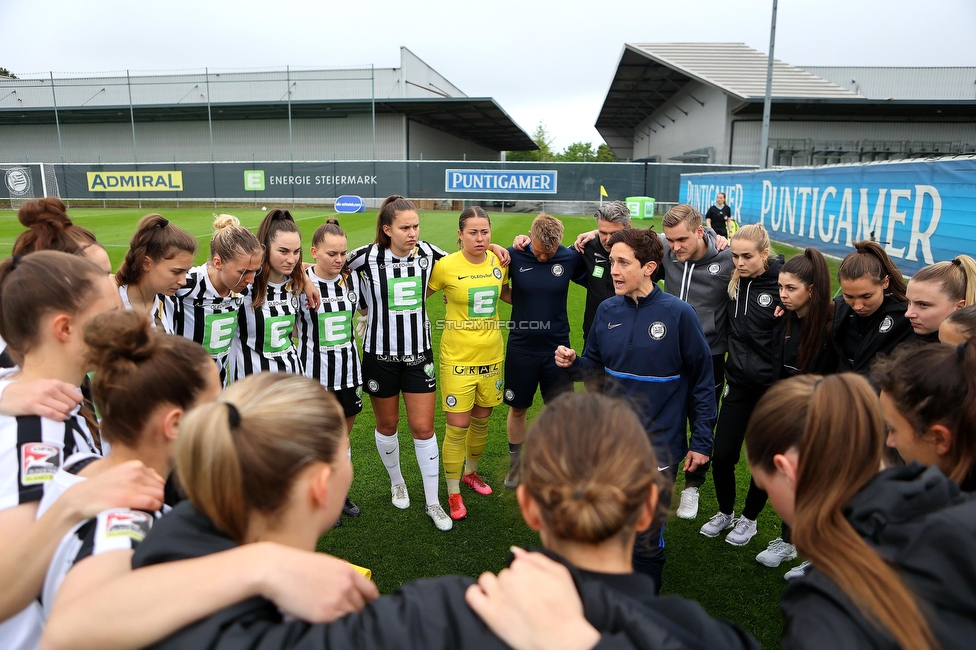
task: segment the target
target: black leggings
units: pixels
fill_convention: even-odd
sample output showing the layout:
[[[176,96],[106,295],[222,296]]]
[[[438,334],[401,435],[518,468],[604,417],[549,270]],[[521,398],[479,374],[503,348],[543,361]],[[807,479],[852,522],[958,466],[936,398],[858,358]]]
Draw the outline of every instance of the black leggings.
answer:
[[[725,514],[733,514],[736,494],[735,466],[739,461],[748,420],[767,387],[752,385],[739,385],[729,382],[727,386],[727,393],[724,397],[716,428],[715,445],[712,460],[712,468],[713,480],[720,511]],[[767,494],[751,481],[742,515],[748,519],[755,520],[766,504]]]
[[[712,356],[713,369],[715,385],[715,389],[716,409],[720,402],[724,384],[725,353]],[[707,473],[710,466],[710,460],[693,471],[689,472],[685,472],[685,488],[697,488],[704,484],[706,479]],[[693,404],[689,403],[689,412],[692,412]]]

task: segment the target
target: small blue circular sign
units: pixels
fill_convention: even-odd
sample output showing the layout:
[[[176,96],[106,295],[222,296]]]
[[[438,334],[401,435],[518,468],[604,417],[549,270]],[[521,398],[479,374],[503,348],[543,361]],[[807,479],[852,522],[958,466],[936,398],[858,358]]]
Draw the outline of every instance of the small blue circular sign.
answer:
[[[334,209],[337,213],[356,213],[365,211],[365,202],[361,197],[353,195],[342,195],[335,200]]]

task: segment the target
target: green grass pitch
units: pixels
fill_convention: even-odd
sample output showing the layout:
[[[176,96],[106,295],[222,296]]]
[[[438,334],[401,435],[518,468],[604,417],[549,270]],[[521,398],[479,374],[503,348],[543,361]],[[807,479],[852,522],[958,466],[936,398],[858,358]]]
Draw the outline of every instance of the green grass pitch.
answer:
[[[502,487],[508,459],[505,425],[507,407],[497,407],[491,419],[489,440],[479,471],[495,491],[492,496],[480,496],[463,487],[468,516],[447,533],[437,532],[423,511],[422,486],[404,413],[401,413],[401,459],[404,476],[413,498],[409,511],[396,510],[390,503],[389,480],[374,447],[372,410],[366,400],[351,437],[355,475],[350,496],[364,511],[358,519],[343,518],[343,526],[321,538],[318,548],[370,569],[382,593],[389,593],[408,580],[444,574],[472,575],[504,568],[510,545],[539,545],[538,536],[523,523],[513,492]],[[777,603],[785,585],[782,576],[787,567],[767,569],[753,559],[779,531],[780,521],[768,505],[759,519],[759,533],[744,549],[698,535],[698,528],[718,509],[710,479],[701,490],[700,517],[691,522],[669,517],[666,530],[667,559],[663,590],[697,600],[711,614],[737,623],[756,636],[764,646],[778,645],[782,625]],[[105,245],[116,269],[121,262],[138,219],[152,209],[73,209],[68,211],[76,224],[91,229]],[[200,239],[197,263],[205,262],[214,210],[159,208],[165,216]],[[444,212],[421,212],[421,237],[449,251],[456,249],[457,214]],[[515,235],[527,232],[533,215],[492,213],[493,241],[507,247]],[[337,215],[348,236],[350,249],[373,240],[376,211],[352,215]],[[312,231],[334,212],[326,209],[297,209],[292,212],[302,231],[307,262]],[[585,296],[583,289],[573,284],[568,298],[574,349],[582,350],[581,323]],[[12,210],[0,211],[0,256],[8,256],[17,234],[23,230]],[[570,244],[577,233],[594,227],[590,216],[561,216],[566,228],[565,243]],[[227,210],[255,231],[265,213],[254,209]],[[429,302],[430,320],[443,318],[444,306],[438,295]],[[748,473],[743,459],[738,476],[740,506],[748,485]],[[439,441],[444,434],[444,416],[438,407],[434,421]],[[539,396],[529,414],[530,422],[542,406]],[[777,250],[791,256],[797,249],[776,245]],[[501,318],[510,316],[510,306],[502,303]],[[438,351],[440,332],[434,330],[434,349]],[[446,490],[441,484],[441,501],[446,507]],[[830,260],[832,273],[836,274],[836,261]],[[660,233],[660,218],[652,222]],[[676,494],[684,479],[679,476]]]

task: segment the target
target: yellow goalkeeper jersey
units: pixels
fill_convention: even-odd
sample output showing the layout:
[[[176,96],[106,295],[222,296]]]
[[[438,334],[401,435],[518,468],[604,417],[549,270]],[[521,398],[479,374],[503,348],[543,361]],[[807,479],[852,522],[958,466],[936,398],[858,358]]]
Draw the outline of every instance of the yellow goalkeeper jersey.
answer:
[[[473,365],[499,363],[504,357],[504,344],[498,321],[498,305],[501,289],[508,281],[507,269],[501,267],[499,260],[491,251],[487,251],[487,259],[482,264],[473,264],[465,258],[461,250],[439,260],[433,267],[428,286],[433,291],[443,290],[447,298],[446,317],[444,321],[440,349],[440,364]]]

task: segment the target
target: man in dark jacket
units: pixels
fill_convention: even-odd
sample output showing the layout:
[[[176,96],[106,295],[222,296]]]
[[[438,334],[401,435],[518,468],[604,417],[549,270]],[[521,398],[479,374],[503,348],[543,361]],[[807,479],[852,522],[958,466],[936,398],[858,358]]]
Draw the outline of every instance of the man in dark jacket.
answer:
[[[663,218],[664,237],[667,244],[664,250],[663,268],[666,291],[687,302],[695,309],[711,351],[716,402],[720,399],[724,383],[725,356],[728,349],[729,326],[727,313],[728,299],[728,285],[734,269],[730,248],[724,247],[720,251],[716,246],[716,237],[705,233],[701,215],[692,205],[680,204],[670,210]],[[699,487],[705,483],[709,463],[687,474],[676,515],[683,519],[695,519],[699,509]]]

